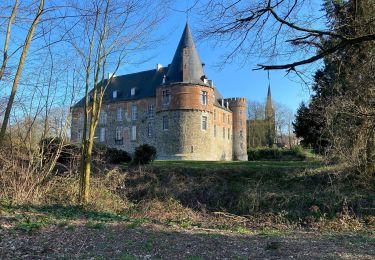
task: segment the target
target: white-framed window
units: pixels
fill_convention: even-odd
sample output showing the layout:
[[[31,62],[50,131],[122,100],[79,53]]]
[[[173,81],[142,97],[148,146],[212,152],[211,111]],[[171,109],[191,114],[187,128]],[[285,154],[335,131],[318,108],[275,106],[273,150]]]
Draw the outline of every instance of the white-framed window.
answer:
[[[99,121],[100,124],[104,125],[106,124],[107,114],[105,111],[101,111]]]
[[[223,127],[223,139],[225,139],[225,127]]]
[[[115,90],[113,92],[113,99],[116,99],[118,96],[118,92],[119,91]]]
[[[153,126],[151,122],[148,123],[147,133],[148,137],[152,137],[153,135]]]
[[[148,117],[150,118],[154,118],[155,112],[155,106],[154,104],[150,104],[148,107]]]
[[[122,140],[123,138],[123,128],[121,126],[117,126],[116,128],[115,139],[118,140]]]
[[[216,109],[214,109],[214,120],[216,120]]]
[[[168,130],[169,128],[169,120],[168,116],[163,116],[162,120],[162,124],[163,130]]]
[[[134,122],[135,119],[136,121],[138,116],[137,111],[137,106],[136,104],[132,104],[131,109],[131,117]]]
[[[165,105],[169,105],[171,100],[171,95],[170,90],[163,90],[162,93],[162,104]]]
[[[131,96],[134,96],[136,92],[136,88],[131,88]]]
[[[208,124],[207,116],[202,116],[202,127],[201,125],[202,130],[207,130],[207,122]]]
[[[116,111],[116,117],[117,121],[122,121],[123,119],[123,109],[122,107],[118,107]]]
[[[137,133],[137,129],[136,126],[132,126],[131,131],[131,140],[134,141],[136,140]]]
[[[203,105],[207,105],[208,103],[208,92],[206,91],[201,91],[201,102]]]
[[[214,137],[216,137],[217,133],[217,127],[215,123],[214,125]]]
[[[102,127],[100,129],[99,141],[102,142],[106,141],[105,140],[105,129],[106,128]]]

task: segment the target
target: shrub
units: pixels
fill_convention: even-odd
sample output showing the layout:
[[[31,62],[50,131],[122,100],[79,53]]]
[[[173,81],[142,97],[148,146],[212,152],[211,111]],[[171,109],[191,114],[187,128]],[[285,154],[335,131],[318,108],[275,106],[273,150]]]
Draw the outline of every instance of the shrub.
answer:
[[[127,163],[131,162],[132,159],[129,153],[126,152],[126,151],[114,148],[107,148],[105,154],[105,160],[107,163],[116,164]]]
[[[156,148],[152,146],[147,144],[143,144],[143,145],[138,146],[135,150],[133,161],[134,164],[147,164],[153,161],[156,157]]]
[[[301,160],[306,159],[306,154],[304,150],[301,146],[296,146],[291,149],[273,148],[249,148],[248,151],[248,159],[249,161],[256,160]]]

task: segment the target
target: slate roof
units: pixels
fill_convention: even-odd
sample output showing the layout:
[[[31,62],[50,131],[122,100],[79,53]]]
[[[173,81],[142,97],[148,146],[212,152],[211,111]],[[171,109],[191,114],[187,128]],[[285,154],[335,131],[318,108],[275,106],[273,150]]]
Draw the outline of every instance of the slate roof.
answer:
[[[108,87],[106,91],[103,99],[103,103],[119,102],[120,101],[135,100],[143,98],[152,97],[156,96],[156,87],[162,84],[163,76],[167,73],[168,67],[163,67],[158,70],[150,70],[129,74],[114,77]],[[84,105],[84,98],[77,102],[74,107],[80,107]],[[135,95],[131,97],[131,89],[135,87]],[[113,92],[117,90],[117,98],[113,98]]]
[[[188,23],[186,23],[183,33],[177,48],[171,64],[167,74],[166,81],[167,84],[178,83],[188,83],[204,85],[209,85],[204,83],[203,79],[205,76],[202,63],[196,48],[194,42]]]
[[[203,82],[202,77],[204,74],[203,68],[190,31],[189,25],[186,24],[185,28],[175,54],[172,63],[167,67],[163,67],[158,70],[156,69],[118,76],[114,77],[106,90],[103,101],[104,104],[122,101],[136,100],[156,96],[156,88],[162,84],[164,75],[168,76],[166,84],[175,83],[209,85]],[[214,88],[215,96],[215,105],[224,109],[219,102],[223,97],[215,86]],[[182,74],[182,66],[184,62],[188,62],[189,70],[189,74],[184,78],[189,80],[183,81]],[[85,98],[83,98],[72,107],[83,107]],[[131,89],[135,87],[135,95],[131,96]],[[117,98],[113,98],[113,92],[117,90]],[[185,56],[183,54],[185,48]],[[183,60],[187,57],[187,60]],[[106,85],[106,79],[104,83]]]

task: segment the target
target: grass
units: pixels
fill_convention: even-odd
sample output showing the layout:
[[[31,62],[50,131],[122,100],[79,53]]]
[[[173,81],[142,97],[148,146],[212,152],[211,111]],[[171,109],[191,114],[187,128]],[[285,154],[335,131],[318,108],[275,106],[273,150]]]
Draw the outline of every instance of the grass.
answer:
[[[210,169],[228,169],[239,168],[244,170],[253,169],[274,169],[287,168],[317,168],[322,166],[321,162],[317,161],[155,161],[151,166],[158,167],[182,167],[187,168]]]

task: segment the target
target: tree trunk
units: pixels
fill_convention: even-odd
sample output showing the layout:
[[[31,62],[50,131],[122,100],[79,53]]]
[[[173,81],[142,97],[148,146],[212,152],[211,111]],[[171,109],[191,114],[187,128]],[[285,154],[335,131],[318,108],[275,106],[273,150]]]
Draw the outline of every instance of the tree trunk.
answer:
[[[40,0],[39,9],[38,7],[38,12],[28,32],[22,52],[19,62],[15,77],[13,83],[11,92],[6,108],[3,121],[1,128],[0,135],[0,146],[4,141],[7,125],[9,121],[11,111],[14,100],[18,86],[19,81],[23,67],[27,54],[35,29],[38,23],[44,7],[44,0]]]

